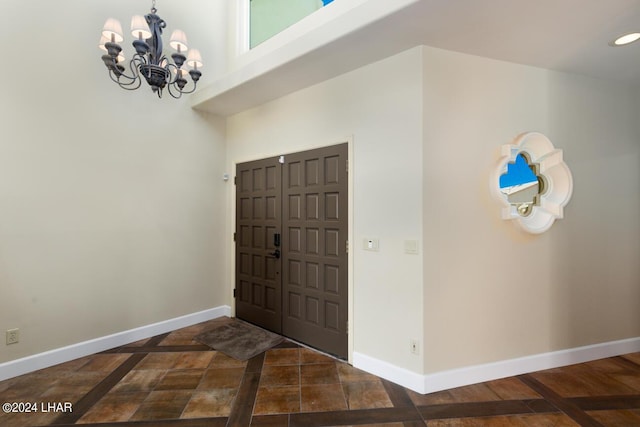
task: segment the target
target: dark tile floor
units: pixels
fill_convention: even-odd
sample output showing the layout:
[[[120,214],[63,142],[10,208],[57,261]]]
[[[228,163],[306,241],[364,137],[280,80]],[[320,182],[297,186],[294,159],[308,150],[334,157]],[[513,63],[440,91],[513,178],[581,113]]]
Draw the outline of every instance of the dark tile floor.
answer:
[[[288,341],[246,362],[237,361],[192,340],[195,335],[230,319],[220,318],[8,380],[0,383],[0,403],[19,402],[30,404],[15,409],[38,409],[30,413],[0,413],[0,426],[11,427],[58,425],[191,427],[210,426],[300,426],[376,426],[380,427],[457,426],[640,426],[640,353],[631,354],[423,395],[414,392],[354,368],[347,364]]]

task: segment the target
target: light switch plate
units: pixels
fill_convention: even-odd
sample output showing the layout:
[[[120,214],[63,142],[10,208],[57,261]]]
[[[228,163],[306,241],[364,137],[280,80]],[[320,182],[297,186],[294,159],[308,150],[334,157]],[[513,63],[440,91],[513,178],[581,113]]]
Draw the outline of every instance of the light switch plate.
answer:
[[[407,254],[417,254],[419,253],[418,242],[417,240],[405,240],[404,243],[404,252]]]

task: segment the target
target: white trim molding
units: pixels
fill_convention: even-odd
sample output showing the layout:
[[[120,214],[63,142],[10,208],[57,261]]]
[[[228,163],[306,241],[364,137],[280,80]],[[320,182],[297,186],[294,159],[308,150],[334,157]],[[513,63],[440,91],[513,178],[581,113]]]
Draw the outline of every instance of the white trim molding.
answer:
[[[232,7],[235,5],[236,26],[232,38],[235,38],[235,54],[234,61],[239,56],[249,51],[250,47],[250,0],[241,0],[236,2],[232,3]]]
[[[419,393],[424,393],[424,376],[381,360],[353,351],[353,366],[357,368],[410,389]]]
[[[354,366],[365,371],[401,385],[422,394],[435,392],[448,389],[513,376],[611,357],[640,351],[640,337],[597,344],[495,362],[421,375],[360,353],[354,352]]]
[[[14,360],[0,364],[0,381],[11,378],[41,369],[120,346],[185,327],[224,316],[230,316],[230,307],[225,305],[182,316],[98,338]]]

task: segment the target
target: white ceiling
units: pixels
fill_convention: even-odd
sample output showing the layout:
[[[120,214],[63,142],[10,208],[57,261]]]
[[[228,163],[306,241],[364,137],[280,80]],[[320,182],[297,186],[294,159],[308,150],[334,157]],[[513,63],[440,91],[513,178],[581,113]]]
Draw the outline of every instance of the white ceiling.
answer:
[[[418,45],[423,45],[554,70],[640,85],[640,41],[624,47],[612,47],[608,44],[616,37],[627,32],[640,31],[640,0],[415,0],[413,3],[326,44],[241,81],[230,75],[194,96],[192,106],[224,116],[247,109]]]
[[[640,0],[423,0],[388,19],[388,33],[401,32],[425,45],[523,64],[609,79],[640,83],[640,41],[625,47],[611,47],[608,43],[618,36],[627,32],[640,32]]]

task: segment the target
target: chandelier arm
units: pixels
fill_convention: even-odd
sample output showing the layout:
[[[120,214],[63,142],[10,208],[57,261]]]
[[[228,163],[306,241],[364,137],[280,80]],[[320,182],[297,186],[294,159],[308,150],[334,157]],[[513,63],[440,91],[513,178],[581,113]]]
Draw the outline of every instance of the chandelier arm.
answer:
[[[170,77],[167,82],[169,86],[174,86],[172,85],[178,86],[179,91],[182,92],[178,85],[178,79],[181,74],[184,80],[184,76],[189,73],[188,72],[172,63],[168,63],[168,64],[165,68],[169,71]]]
[[[180,90],[180,93],[183,94],[190,94],[194,92],[195,92],[196,88],[196,83],[193,83],[193,87],[189,90]]]
[[[109,68],[109,74],[112,80],[117,83],[121,87],[127,89],[128,86],[131,86],[137,83],[136,88],[140,87],[140,77],[137,68],[138,64],[144,62],[144,58],[140,58],[139,55],[135,55],[129,62],[129,67],[131,71],[131,76],[127,75],[122,71],[116,72],[116,67],[117,65],[114,61],[114,66]],[[134,90],[132,88],[128,90]]]
[[[182,93],[174,82],[170,82],[167,86],[168,91],[171,96],[175,99],[179,99],[182,95]]]
[[[141,85],[141,79],[137,70],[136,65],[139,61],[134,58],[129,63],[129,67],[132,73],[132,77],[122,73],[114,79],[112,75],[112,78],[120,87],[126,90],[133,90],[138,89]],[[121,81],[124,76],[125,81]]]
[[[122,88],[126,90],[133,90],[138,89],[141,85],[141,79],[139,78],[131,78],[127,76],[126,77],[131,80],[129,82],[123,81],[116,76],[117,77],[114,77],[114,73],[110,71],[110,76],[112,80],[116,83]]]
[[[130,82],[124,82],[118,81],[119,86],[126,90],[134,90],[139,88],[142,83],[142,79],[139,70],[139,66],[147,62],[143,58],[138,55],[134,55],[134,56],[129,63],[129,67],[133,76],[134,77],[127,76],[125,75],[126,78],[130,80]]]
[[[168,85],[168,91],[171,96],[175,99],[179,99],[181,97],[183,93],[179,88],[177,89],[175,89],[175,87],[174,83],[172,83]],[[177,90],[177,96],[174,92],[174,90]]]
[[[168,90],[170,95],[175,99],[179,99],[182,95],[182,91],[178,85],[177,81],[180,74],[178,70],[182,70],[174,64],[168,62],[166,68],[169,72],[169,78],[167,84]],[[183,69],[182,73],[187,73]]]
[[[137,77],[130,77],[123,73],[117,73],[112,69],[111,68],[109,74],[112,80],[113,81],[117,83],[121,86],[128,86],[134,84],[137,79],[138,81]],[[129,80],[129,82],[126,81]]]
[[[132,58],[129,63],[129,67],[131,71],[133,77],[129,77],[135,80],[141,81],[141,79],[139,71],[140,65],[142,65],[146,62],[143,56],[136,54],[132,57]]]
[[[103,60],[109,72],[111,79],[117,83],[120,83],[119,80],[122,77],[130,79],[132,78],[123,73],[124,67],[119,64],[116,59],[107,55],[103,55]]]
[[[169,78],[167,82],[169,84],[174,84],[177,78],[179,68],[174,64],[167,61],[167,65],[165,67],[166,70],[169,71]],[[167,59],[164,56],[163,59]]]
[[[109,75],[112,81],[113,81],[122,87],[125,86],[133,84],[136,80],[133,80],[129,83],[124,82],[120,79],[123,77],[131,79],[129,77],[122,74],[118,75],[114,70],[109,70]]]
[[[122,81],[115,80],[118,85],[123,89],[132,91],[138,89],[141,85],[142,81],[139,77],[135,79],[134,79],[130,82],[126,83],[120,82]]]
[[[186,70],[178,67],[174,64],[170,64],[166,67],[171,73],[172,77],[175,73],[175,78],[170,79],[168,83],[168,88],[171,96],[177,99],[181,97],[184,94],[189,94],[194,93],[197,87],[197,83],[191,79],[193,86],[188,90],[184,90],[184,87],[189,83],[185,75],[190,73]],[[178,70],[182,70],[182,76],[184,80],[184,84],[181,89],[178,83]],[[174,93],[175,90],[178,94],[177,97]]]

